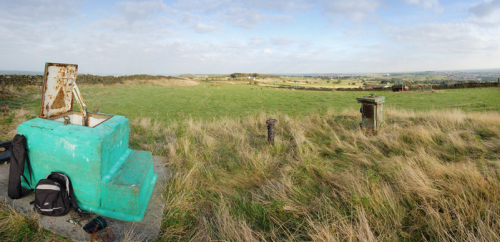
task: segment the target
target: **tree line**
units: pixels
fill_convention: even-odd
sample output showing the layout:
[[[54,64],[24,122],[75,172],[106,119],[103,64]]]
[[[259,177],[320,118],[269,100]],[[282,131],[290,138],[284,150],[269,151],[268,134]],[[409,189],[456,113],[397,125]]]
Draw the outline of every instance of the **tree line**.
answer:
[[[251,76],[249,77],[262,78],[279,78],[279,76],[277,75],[267,74],[249,73],[233,73],[229,75],[229,77],[234,78],[245,78]]]

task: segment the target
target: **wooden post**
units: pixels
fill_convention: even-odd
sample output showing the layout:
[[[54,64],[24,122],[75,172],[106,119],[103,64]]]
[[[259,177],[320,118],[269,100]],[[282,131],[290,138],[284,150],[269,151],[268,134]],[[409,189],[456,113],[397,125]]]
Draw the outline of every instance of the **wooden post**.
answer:
[[[5,80],[2,80],[2,85],[1,83],[2,89],[2,94],[6,94],[5,87]]]

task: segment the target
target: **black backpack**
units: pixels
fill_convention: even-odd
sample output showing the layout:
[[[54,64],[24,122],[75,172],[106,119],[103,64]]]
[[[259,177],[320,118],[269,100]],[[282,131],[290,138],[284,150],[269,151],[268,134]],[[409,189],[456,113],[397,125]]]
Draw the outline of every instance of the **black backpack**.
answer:
[[[32,171],[27,153],[27,142],[25,136],[23,135],[16,134],[12,142],[10,161],[9,175],[8,190],[8,196],[13,199],[17,199],[22,197],[21,177],[23,177],[26,183],[31,187],[30,184],[32,175]],[[24,175],[25,160],[28,167],[30,178],[30,183]]]
[[[65,174],[58,172],[53,172],[45,178],[39,181],[35,188],[35,195],[34,208],[39,214],[51,216],[62,216],[68,213],[73,205],[78,214],[82,214],[84,212],[78,207],[70,179]]]

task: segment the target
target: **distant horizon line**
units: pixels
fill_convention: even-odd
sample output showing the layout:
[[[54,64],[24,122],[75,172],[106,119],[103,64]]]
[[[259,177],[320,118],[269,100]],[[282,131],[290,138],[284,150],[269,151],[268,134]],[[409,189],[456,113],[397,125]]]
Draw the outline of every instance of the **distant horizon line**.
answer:
[[[318,76],[325,75],[356,75],[379,74],[389,74],[396,73],[394,74],[411,73],[439,72],[472,72],[476,71],[481,72],[496,71],[500,72],[500,68],[487,68],[483,69],[474,69],[452,70],[438,70],[416,71],[378,72],[328,72],[306,73],[270,73],[248,72],[242,72],[220,73],[215,73],[211,74],[205,73],[195,74],[191,73],[171,74],[150,74],[144,73],[128,74],[106,73],[78,73],[81,74],[87,74],[104,76],[108,75],[115,76],[144,75],[154,75],[169,76],[192,75],[229,75],[235,73],[254,73],[268,75],[284,75],[297,76],[314,75]],[[43,75],[43,72],[39,71],[33,71],[11,70],[0,70],[0,75],[20,75],[24,74]]]

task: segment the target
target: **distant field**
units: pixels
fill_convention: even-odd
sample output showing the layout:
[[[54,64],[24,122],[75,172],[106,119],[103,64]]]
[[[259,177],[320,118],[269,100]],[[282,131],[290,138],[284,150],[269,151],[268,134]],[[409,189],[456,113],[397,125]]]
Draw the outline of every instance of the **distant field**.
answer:
[[[80,88],[85,101],[91,112],[96,105],[100,107],[100,112],[123,115],[132,119],[142,117],[151,117],[162,121],[177,120],[191,117],[195,119],[209,120],[215,118],[226,117],[241,117],[258,114],[262,112],[271,113],[281,113],[296,116],[301,116],[313,113],[320,113],[330,109],[337,111],[348,109],[357,109],[359,105],[355,97],[365,96],[374,91],[306,91],[256,87],[247,85],[230,85],[212,86],[208,83],[201,83],[200,85],[184,87],[168,87],[144,85],[122,85],[104,86],[82,85]],[[466,111],[500,111],[500,103],[498,99],[500,95],[500,88],[478,88],[476,89],[457,89],[441,90],[435,93],[394,93],[390,91],[379,91],[374,93],[386,97],[385,107],[390,107],[400,109],[425,110],[436,109],[460,109]],[[0,99],[0,103],[8,105],[12,108],[39,109],[40,97],[37,90],[30,95],[17,99]]]
[[[190,117],[205,120],[224,116],[233,117],[240,117],[256,114],[261,112],[272,113],[282,113],[292,115],[304,115],[317,112],[321,112],[331,109],[338,111],[350,108],[355,109],[359,107],[355,97],[365,96],[374,91],[354,91],[346,92],[285,90],[281,89],[255,87],[243,85],[223,85],[218,87],[203,83],[197,86],[169,88],[165,87],[136,85],[132,86],[121,85],[111,86],[82,86],[81,90],[90,111],[95,106],[99,106],[101,112],[125,115],[130,118],[137,118],[143,116],[153,117],[165,121]],[[435,109],[450,109],[457,108],[466,111],[500,111],[500,104],[497,99],[500,95],[500,88],[480,88],[476,89],[457,89],[441,91],[437,93],[395,93],[388,91],[380,92],[376,94],[386,97],[385,107],[391,107],[401,109],[426,110]]]
[[[330,83],[325,82],[327,81],[312,81],[308,83],[298,82],[300,83],[288,82],[283,82],[263,81],[259,81],[259,84],[263,86],[270,86],[274,87],[279,86],[296,86],[315,87],[338,88],[358,88],[364,85],[360,81],[356,81],[356,85],[352,85],[348,84],[355,81],[347,80],[343,80],[341,84],[334,84],[335,80],[334,80]],[[366,82],[369,84],[380,84],[378,83]]]
[[[389,80],[393,78],[406,80],[417,81],[435,81],[446,80],[446,77],[441,75],[417,75],[407,73],[401,74],[389,75],[389,76],[381,74],[375,74],[369,75],[375,78],[380,78]]]

